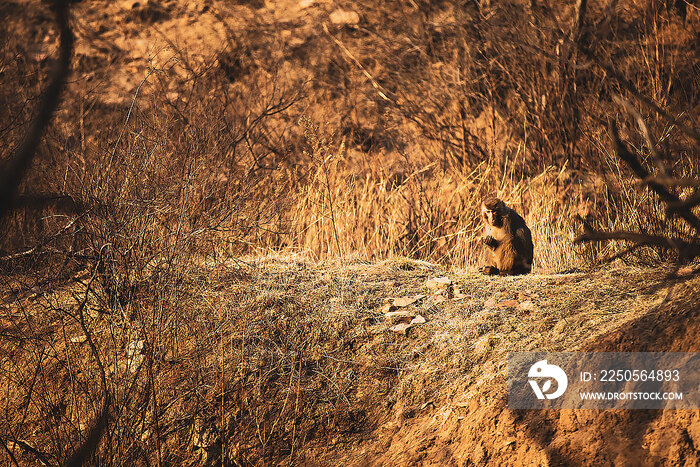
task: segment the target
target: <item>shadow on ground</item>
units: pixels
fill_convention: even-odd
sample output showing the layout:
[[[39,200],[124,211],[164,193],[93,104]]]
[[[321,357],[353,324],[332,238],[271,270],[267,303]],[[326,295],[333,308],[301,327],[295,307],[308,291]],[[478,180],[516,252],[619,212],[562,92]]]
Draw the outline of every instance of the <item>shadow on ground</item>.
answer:
[[[545,451],[553,465],[699,465],[700,411],[696,410],[550,410],[546,411],[512,411],[517,431],[522,430]],[[647,314],[583,346],[580,350],[594,352],[700,352],[700,292],[690,287],[678,286],[664,303]]]

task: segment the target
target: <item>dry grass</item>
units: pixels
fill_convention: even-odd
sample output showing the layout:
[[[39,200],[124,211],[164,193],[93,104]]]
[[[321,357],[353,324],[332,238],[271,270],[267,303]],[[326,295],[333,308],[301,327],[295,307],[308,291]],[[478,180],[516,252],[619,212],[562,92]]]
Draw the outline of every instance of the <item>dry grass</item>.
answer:
[[[601,271],[593,275],[575,274],[492,279],[472,274],[452,275],[468,297],[438,304],[428,298],[414,305],[429,323],[412,329],[408,338],[390,332],[379,310],[385,298],[425,293],[424,280],[445,271],[417,262],[399,259],[371,265],[359,261],[315,263],[291,257],[250,258],[246,264],[228,262],[194,267],[180,286],[177,299],[166,297],[141,302],[136,319],[103,312],[90,293],[84,318],[106,370],[116,410],[94,462],[105,465],[126,460],[192,464],[224,458],[228,462],[302,462],[324,458],[337,450],[343,451],[398,413],[404,417],[429,403],[454,396],[457,387],[464,398],[480,398],[490,380],[476,375],[501,374],[490,366],[508,352],[534,349],[569,350],[650,310],[665,294],[648,290],[661,282],[660,272],[629,268]],[[83,297],[85,286],[13,300],[3,311],[3,369],[0,380],[5,393],[4,410],[13,416],[1,420],[6,439],[16,459],[36,459],[35,455],[10,441],[29,440],[51,464],[62,459],[91,423],[101,398],[98,372],[86,342],[79,337],[87,335],[71,312],[75,297]],[[500,308],[498,304],[513,299],[532,302],[532,309]],[[143,345],[143,351],[129,352],[135,346]]]
[[[441,168],[438,164],[402,161],[362,161],[362,155],[339,148],[344,153],[335,153],[326,140],[318,147],[312,161],[320,160],[325,162],[312,167],[313,178],[295,199],[289,226],[293,246],[325,259],[347,251],[364,259],[404,257],[421,259],[462,269],[475,270],[482,260],[481,231],[479,212],[481,200],[488,193],[496,193],[512,207],[523,214],[531,228],[536,248],[535,267],[540,271],[559,271],[582,266],[586,259],[571,254],[575,219],[588,194],[583,187],[572,187],[566,170],[549,169],[527,180],[515,180],[512,174],[499,180],[493,181],[494,166],[482,164],[474,169],[457,166]],[[319,136],[313,135],[313,141],[319,141]],[[400,168],[390,167],[393,162]]]
[[[405,256],[471,271],[481,261],[477,208],[483,196],[496,192],[530,222],[536,242],[536,270],[553,272],[580,268],[619,250],[587,248],[572,256],[571,238],[578,232],[575,216],[587,216],[594,224],[675,233],[675,220],[666,222],[654,197],[625,181],[630,177],[608,153],[610,145],[601,123],[618,111],[604,96],[620,90],[620,78],[610,84],[604,64],[634,78],[633,88],[666,109],[692,109],[695,104],[696,66],[687,26],[673,9],[647,11],[632,5],[621,6],[609,24],[595,19],[606,5],[591,3],[587,38],[595,41],[590,64],[571,49],[568,64],[549,54],[558,49],[562,26],[573,18],[569,5],[541,6],[532,10],[523,2],[466,6],[392,3],[382,7],[361,3],[362,24],[359,28],[332,26],[318,36],[308,22],[296,24],[288,41],[277,18],[264,16],[249,25],[231,23],[229,6],[218,3],[212,17],[224,33],[220,50],[183,50],[172,39],[140,58],[149,63],[143,80],[130,90],[122,108],[105,104],[90,89],[114,91],[106,58],[95,51],[94,64],[82,55],[76,62],[76,80],[25,187],[70,198],[90,214],[71,230],[61,230],[77,217],[48,206],[37,210],[16,210],[4,223],[3,252],[16,253],[46,242],[57,251],[76,250],[94,259],[102,245],[118,242],[133,262],[147,263],[166,250],[188,249],[237,255],[273,251],[309,251],[318,259],[349,255],[371,260]],[[29,45],[9,33],[3,36],[3,77],[6,106],[2,135],[8,143],[16,139],[33,97],[47,63],[15,60],[17,56],[29,56]],[[688,122],[688,112],[678,112],[672,123],[652,113],[645,115],[673,172],[693,176],[699,172],[694,148],[676,127]],[[10,6],[17,18],[12,31],[30,27],[42,10],[21,15]],[[643,160],[649,152],[634,130],[627,135]],[[125,225],[135,233],[126,240],[110,236]],[[80,42],[99,51],[102,43],[87,34]],[[314,20],[324,21],[325,8],[307,10]],[[139,232],[147,232],[156,242],[138,240]],[[137,17],[149,25],[159,17]],[[130,14],[124,30],[133,34]],[[86,267],[79,260],[73,271]],[[662,251],[649,257],[666,258]],[[670,36],[680,45],[671,48]]]

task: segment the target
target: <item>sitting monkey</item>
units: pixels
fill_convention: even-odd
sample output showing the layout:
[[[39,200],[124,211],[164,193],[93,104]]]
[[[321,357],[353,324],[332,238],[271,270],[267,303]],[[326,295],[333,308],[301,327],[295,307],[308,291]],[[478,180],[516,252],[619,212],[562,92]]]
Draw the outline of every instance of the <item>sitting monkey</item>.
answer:
[[[485,224],[483,241],[486,246],[487,254],[486,265],[479,270],[485,274],[493,275],[497,274],[506,275],[528,274],[532,266],[534,248],[530,231],[523,218],[499,199],[494,196],[483,201],[481,209],[482,217]]]

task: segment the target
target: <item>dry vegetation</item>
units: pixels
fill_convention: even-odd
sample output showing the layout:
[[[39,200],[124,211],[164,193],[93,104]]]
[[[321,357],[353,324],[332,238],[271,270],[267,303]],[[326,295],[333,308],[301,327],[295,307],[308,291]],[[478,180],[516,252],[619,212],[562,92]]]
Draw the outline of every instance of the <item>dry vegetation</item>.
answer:
[[[97,465],[300,463],[437,462],[460,458],[459,463],[527,459],[538,462],[548,436],[520,429],[516,447],[451,448],[440,426],[474,440],[451,418],[465,399],[484,402],[474,416],[482,417],[503,399],[478,376],[503,380],[502,356],[515,349],[574,350],[660,312],[666,262],[693,260],[671,244],[655,243],[636,248],[631,241],[573,244],[582,228],[643,233],[697,245],[698,234],[623,162],[606,129],[613,121],[625,145],[652,175],[692,181],[670,189],[682,201],[698,199],[700,80],[699,9],[691,2],[604,0],[589,2],[522,1],[188,2],[80,2],[73,6],[71,26],[76,36],[72,72],[63,97],[9,213],[0,219],[0,389],[0,459],[9,464],[63,464],[85,441],[103,412],[107,423],[94,453],[84,458]],[[59,43],[50,8],[33,0],[0,3],[7,27],[0,32],[0,163],[4,165],[29,126]],[[533,231],[536,276],[485,279],[472,274],[481,261],[478,216],[480,198],[494,192],[524,216]],[[389,334],[377,311],[385,297],[421,293],[426,277],[448,272],[459,281],[469,298],[445,304],[420,302],[429,323],[408,338]],[[684,430],[673,459],[690,462],[700,439],[696,412],[691,423],[657,421],[663,430]],[[675,316],[694,320],[697,279],[687,278]],[[581,461],[565,434],[578,424],[561,427],[561,452],[545,454],[550,461]],[[529,300],[534,308],[504,311],[484,304],[489,298]],[[591,269],[630,248],[627,265]],[[414,417],[407,444],[387,441]],[[640,110],[651,134],[646,137],[624,103]],[[656,343],[697,350],[697,341]],[[649,450],[653,460],[669,453]]]

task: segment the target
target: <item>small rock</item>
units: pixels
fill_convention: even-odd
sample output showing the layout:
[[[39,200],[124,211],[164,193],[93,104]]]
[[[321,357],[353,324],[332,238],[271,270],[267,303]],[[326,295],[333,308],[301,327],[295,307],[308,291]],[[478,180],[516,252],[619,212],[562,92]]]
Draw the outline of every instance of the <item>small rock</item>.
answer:
[[[434,299],[437,299],[437,295],[442,295],[446,298],[452,298],[454,295],[454,290],[451,279],[448,277],[437,277],[435,278],[431,278],[426,281],[426,286],[433,296]]]
[[[389,319],[413,318],[416,314],[416,313],[408,311],[401,310],[399,311],[393,311],[385,313],[385,319]]]
[[[440,294],[433,296],[433,302],[436,304],[441,303],[447,300],[447,298]]]
[[[419,314],[415,316],[410,323],[410,325],[421,325],[426,323],[426,319],[422,316]]]
[[[141,3],[141,2],[133,0],[127,0],[120,2],[123,9],[134,9],[139,7]]]
[[[439,290],[444,289],[451,285],[453,283],[449,277],[437,277],[435,278],[431,278],[426,281],[427,288],[431,291],[435,291]]]
[[[413,297],[387,298],[386,297],[385,302],[382,308],[382,312],[386,314],[395,310],[398,308],[406,307],[426,297],[424,294],[420,294]]]
[[[399,298],[395,298],[393,302],[394,306],[399,307],[405,307],[414,303],[418,300],[417,298],[409,297],[403,297]]]
[[[406,335],[408,330],[411,326],[410,324],[406,323],[400,323],[389,328],[390,331],[405,335]]]
[[[518,304],[518,308],[522,311],[533,311],[537,310],[535,304],[531,301],[529,299]]]
[[[360,18],[357,12],[344,10],[340,9],[337,9],[331,13],[329,18],[332,24],[344,26],[356,26],[359,22]]]
[[[495,307],[497,302],[495,298],[493,297],[491,297],[484,302],[484,306],[487,308],[491,308]]]
[[[70,339],[71,342],[74,343],[83,343],[87,341],[87,336],[85,335],[78,335],[80,336],[75,336]]]

